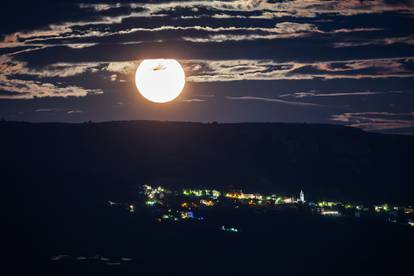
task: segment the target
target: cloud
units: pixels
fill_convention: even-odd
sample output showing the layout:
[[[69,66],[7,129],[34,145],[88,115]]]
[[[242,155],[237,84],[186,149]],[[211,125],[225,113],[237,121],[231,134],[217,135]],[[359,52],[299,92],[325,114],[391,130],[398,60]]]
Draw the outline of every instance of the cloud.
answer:
[[[40,78],[47,78],[58,77],[63,78],[70,77],[82,74],[89,72],[97,72],[102,64],[98,63],[57,63],[49,65],[43,67],[29,68],[28,63],[18,60],[6,55],[0,57],[0,69],[4,75],[19,75],[32,76]]]
[[[331,120],[339,122],[344,123],[349,126],[361,128],[368,131],[378,131],[398,129],[410,128],[414,127],[414,112],[401,113],[385,112],[351,112],[347,113],[333,115],[331,116]]]
[[[298,18],[314,18],[320,15],[330,15],[351,16],[359,14],[369,14],[389,12],[400,13],[405,15],[414,13],[410,6],[398,1],[392,5],[382,0],[360,1],[353,0],[347,1],[297,0],[272,3],[265,1],[178,1],[157,3],[153,2],[145,3],[106,3],[102,4],[86,3],[78,4],[79,14],[85,17],[77,21],[68,21],[60,23],[50,24],[41,28],[25,31],[17,31],[6,35],[0,45],[0,49],[34,46],[43,46],[47,47],[66,46],[76,50],[97,45],[102,42],[99,38],[130,35],[135,33],[150,32],[181,31],[182,40],[201,43],[214,42],[272,39],[295,38],[317,33],[324,34],[332,34],[377,31],[382,29],[371,27],[341,28],[336,30],[326,31],[321,31],[315,24],[294,22],[281,22],[272,27],[266,27],[260,26],[260,19],[271,19],[275,17]],[[171,24],[159,26],[159,23],[154,22],[147,27],[140,27],[130,28],[131,24],[126,24],[126,20],[145,19],[151,19],[157,17],[176,18],[199,18],[212,17],[216,19],[237,18],[249,23],[238,26],[213,26],[189,25],[179,20],[172,22],[166,18],[165,22]],[[185,35],[189,31],[194,31],[214,33],[200,36]],[[361,42],[338,42],[334,47],[346,47],[352,43],[367,43],[365,40]],[[411,40],[400,40],[399,43],[411,43]],[[182,11],[188,11],[188,15],[183,15]],[[236,31],[245,33],[227,33]],[[127,43],[131,41],[122,41],[119,43]],[[78,42],[83,39],[87,42]]]
[[[114,73],[126,74],[130,74],[132,72],[136,70],[138,63],[137,61],[119,62],[113,61],[115,62],[109,62],[105,69],[106,71]]]
[[[256,33],[234,34],[219,34],[209,35],[202,37],[186,36],[182,37],[182,40],[197,43],[219,43],[229,41],[243,41],[264,40],[289,39],[303,37],[313,34],[323,34],[327,35],[334,34],[347,33],[370,32],[383,30],[380,28],[352,28],[348,29],[344,28],[330,31],[322,31],[315,24],[288,22],[283,22],[275,25],[275,28],[245,28],[244,31],[256,31]],[[257,33],[258,30],[262,33]]]
[[[79,6],[79,8],[84,9],[92,9],[98,12],[105,11],[116,8],[119,8],[125,6],[120,3],[111,4],[107,3],[102,4],[86,3],[80,3]]]
[[[410,66],[414,63],[414,57],[403,57],[399,58],[347,60],[303,63],[299,62],[277,62],[273,60],[187,60],[183,62],[187,69],[188,74],[187,81],[194,82],[214,82],[231,81],[254,80],[299,80],[322,79],[356,79],[369,78],[414,77],[414,72]]]
[[[204,102],[207,100],[203,99],[193,98],[191,99],[184,99],[181,101],[186,102]]]
[[[69,110],[65,113],[70,114],[75,114],[84,113],[84,111],[82,110]]]
[[[394,1],[394,4],[390,4],[385,0],[373,0],[369,1],[351,0],[346,1],[338,0],[327,1],[325,0],[300,0],[282,1],[250,0],[240,0],[236,1],[185,1],[168,3],[148,4],[143,6],[152,13],[162,13],[166,14],[179,8],[183,9],[197,7],[216,11],[221,11],[222,14],[227,14],[231,16],[233,12],[259,12],[252,16],[270,18],[286,16],[297,17],[308,17],[312,18],[321,15],[336,15],[349,16],[361,14],[370,14],[390,12],[412,13],[410,6],[413,1]]]
[[[190,69],[188,73],[187,81],[194,82],[215,82],[230,81],[253,80],[269,80],[289,78],[288,73],[293,70],[298,68],[299,65],[294,63],[280,63],[270,60],[189,60],[183,62],[186,67]]]
[[[0,56],[0,70],[2,73],[0,76],[0,99],[28,99],[50,97],[82,97],[88,95],[95,95],[104,93],[101,89],[89,89],[73,85],[64,85],[61,83],[53,83],[49,81],[45,81],[40,79],[56,77],[65,78],[96,71],[96,64],[74,64],[60,63],[47,66],[43,68],[29,69],[26,62],[22,62],[14,59],[9,56]],[[24,78],[20,78],[17,76],[32,76],[37,78],[36,80]]]
[[[70,85],[66,86],[62,86],[56,85],[52,83],[29,80],[15,79],[10,79],[5,76],[0,76],[0,99],[28,99],[50,97],[83,97],[87,95],[96,95],[104,93],[101,89],[87,89],[82,87]]]
[[[95,46],[99,44],[97,43],[67,43],[69,44],[64,44],[68,47],[74,49],[82,49]]]
[[[88,38],[100,38],[114,36],[122,36],[145,32],[153,32],[180,31],[184,33],[187,31],[194,31],[215,33],[236,32],[262,32],[268,34],[250,34],[251,39],[259,39],[262,37],[267,39],[300,37],[306,34],[321,32],[315,25],[306,23],[283,22],[277,24],[273,27],[253,27],[231,26],[220,27],[202,26],[186,26],[166,25],[157,27],[147,28],[140,27],[123,29],[114,31],[106,30],[104,31],[99,29],[93,30],[78,30],[74,27],[84,27],[67,23],[60,26],[50,25],[48,30],[41,30],[24,33],[20,32],[8,35],[0,44],[0,48],[9,48],[27,46],[66,46],[75,49],[80,49],[97,45],[97,43],[82,43],[70,42],[70,40],[76,40]],[[183,36],[183,40],[191,42],[191,38]],[[229,35],[229,41],[232,35]],[[124,44],[129,42],[120,42]],[[223,34],[218,36],[225,36]]]
[[[302,106],[310,106],[314,107],[321,106],[321,105],[313,103],[301,102],[288,101],[280,99],[274,98],[257,97],[253,96],[242,96],[238,97],[230,96],[226,96],[226,99],[231,100],[253,101],[257,101],[272,102],[285,104],[289,105]]]
[[[73,85],[46,81],[43,79],[56,78],[66,78],[78,76],[85,74],[92,74],[100,72],[116,73],[123,74],[128,74],[134,71],[136,67],[137,62],[101,62],[79,63],[57,63],[48,65],[41,67],[29,68],[27,63],[13,58],[7,54],[0,57],[0,69],[2,73],[0,77],[0,98],[15,99],[27,99],[49,97],[81,97],[89,95],[95,95],[104,93],[102,89],[89,89]],[[112,81],[118,80],[117,74],[111,74],[108,78]],[[35,79],[28,80],[27,77],[34,77]],[[121,79],[120,82],[125,81]]]
[[[113,74],[110,76],[110,80],[113,82],[115,82],[116,81],[118,76],[116,75],[118,74]]]
[[[84,113],[84,111],[82,110],[77,109],[59,108],[39,108],[41,109],[36,109],[33,111],[38,112],[46,112],[44,113],[53,112],[65,112],[67,114],[73,114]]]
[[[410,35],[409,36],[397,37],[393,37],[379,38],[367,40],[344,41],[334,43],[334,47],[337,48],[358,47],[368,46],[379,45],[383,45],[388,46],[386,45],[401,44],[414,45],[414,36]]]
[[[68,257],[68,255],[56,255],[58,256],[53,256],[49,259],[52,261],[58,261]]]
[[[35,112],[51,112],[62,111],[62,109],[60,108],[42,108],[40,109],[36,109]]]
[[[181,37],[185,41],[196,43],[219,43],[229,41],[243,41],[266,40],[270,40],[279,39],[292,38],[296,37],[305,36],[305,33],[299,34],[282,34],[284,35],[276,34],[262,34],[264,35],[256,34],[243,34],[237,35],[227,34],[213,35],[209,35],[206,37]]]
[[[292,97],[296,98],[317,97],[333,97],[354,96],[367,96],[376,95],[393,94],[397,94],[406,93],[403,91],[380,91],[376,92],[372,91],[350,92],[335,92],[323,93],[314,91],[310,91],[308,92],[296,92],[296,93],[280,95],[280,97]]]

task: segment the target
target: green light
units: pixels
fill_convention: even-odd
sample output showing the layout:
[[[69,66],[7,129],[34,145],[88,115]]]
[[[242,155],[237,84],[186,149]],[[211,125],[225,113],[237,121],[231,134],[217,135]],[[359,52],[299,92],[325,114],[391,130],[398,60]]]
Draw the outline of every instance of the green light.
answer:
[[[240,231],[236,228],[232,227],[226,228],[224,225],[223,227],[222,225],[221,230],[228,232],[234,232],[236,233]]]
[[[155,205],[157,202],[152,200],[147,200],[145,203],[146,205],[151,206]]]

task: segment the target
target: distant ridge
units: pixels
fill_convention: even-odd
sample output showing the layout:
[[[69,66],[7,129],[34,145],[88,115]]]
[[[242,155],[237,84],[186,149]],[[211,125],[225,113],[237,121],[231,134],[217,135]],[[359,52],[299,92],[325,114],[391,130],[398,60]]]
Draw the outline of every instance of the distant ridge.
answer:
[[[384,201],[413,202],[412,165],[414,161],[414,137],[409,136],[368,133],[359,129],[337,125],[274,123],[215,123],[136,121],[123,121],[90,123],[34,123],[1,121],[0,126],[2,182],[9,189],[21,188],[30,191],[35,188],[46,193],[58,194],[62,191],[78,194],[81,190],[85,196],[91,193],[103,197],[107,193],[128,193],[132,187],[145,183],[155,183],[174,186],[209,186],[224,189],[233,187],[248,190],[261,190],[291,194],[304,190],[310,197],[379,202]]]

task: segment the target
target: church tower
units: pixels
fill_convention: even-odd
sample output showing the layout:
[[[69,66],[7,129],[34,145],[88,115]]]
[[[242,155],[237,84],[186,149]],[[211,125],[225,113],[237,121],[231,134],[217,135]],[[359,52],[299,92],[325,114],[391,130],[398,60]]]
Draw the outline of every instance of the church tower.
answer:
[[[305,201],[305,199],[303,190],[301,190],[300,193],[300,200],[303,204]]]

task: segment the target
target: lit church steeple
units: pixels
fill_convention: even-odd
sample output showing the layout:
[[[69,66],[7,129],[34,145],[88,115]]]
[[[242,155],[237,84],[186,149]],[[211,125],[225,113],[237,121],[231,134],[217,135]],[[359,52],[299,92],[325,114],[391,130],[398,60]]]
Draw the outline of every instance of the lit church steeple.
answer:
[[[303,204],[305,201],[305,199],[303,190],[301,190],[300,193],[300,200]]]

